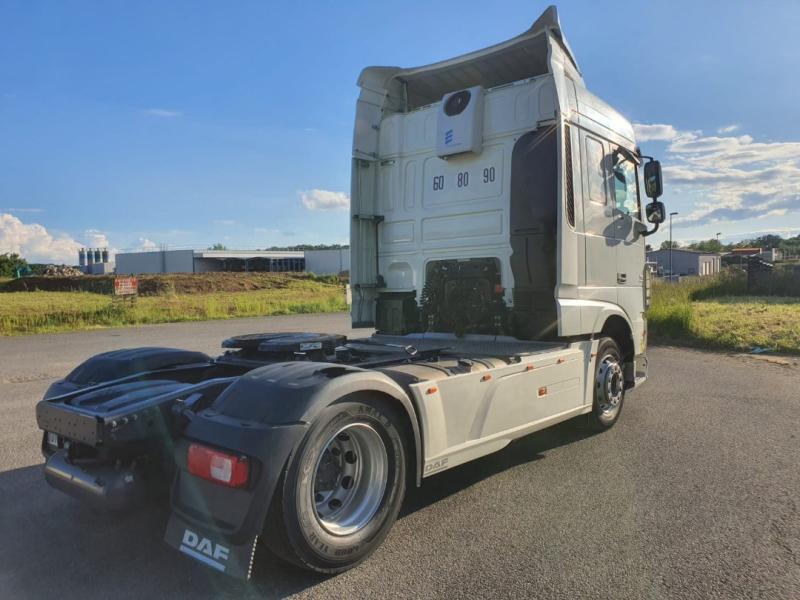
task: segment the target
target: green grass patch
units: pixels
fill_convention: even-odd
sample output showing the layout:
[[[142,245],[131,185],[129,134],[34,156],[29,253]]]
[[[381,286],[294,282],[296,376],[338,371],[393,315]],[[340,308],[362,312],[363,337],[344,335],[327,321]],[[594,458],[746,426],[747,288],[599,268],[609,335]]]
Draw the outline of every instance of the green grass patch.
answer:
[[[115,304],[110,296],[85,292],[12,292],[0,294],[0,335],[14,335],[160,323],[277,315],[344,311],[346,307],[343,285],[306,278],[288,280],[284,287],[251,291],[184,294],[169,293],[160,296],[140,297],[134,305]]]
[[[653,339],[702,347],[743,351],[762,348],[781,353],[800,354],[800,299],[792,297],[746,295],[746,281],[742,273],[724,273],[718,276],[687,278],[678,283],[654,282],[652,303],[647,315],[650,334]]]
[[[755,347],[768,349],[774,352],[800,354],[800,298],[768,297],[722,297],[712,301],[695,302],[692,307],[694,312],[693,331],[697,338],[712,346],[748,351]]]

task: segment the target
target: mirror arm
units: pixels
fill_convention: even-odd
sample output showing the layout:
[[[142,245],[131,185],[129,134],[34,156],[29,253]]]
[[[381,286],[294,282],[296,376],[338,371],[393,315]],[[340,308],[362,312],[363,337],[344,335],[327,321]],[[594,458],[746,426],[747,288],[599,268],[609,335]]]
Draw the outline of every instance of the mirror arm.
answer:
[[[657,232],[659,228],[660,224],[661,223],[655,223],[655,225],[653,229],[649,231],[645,231],[641,233],[642,237],[646,237],[651,235]]]
[[[641,159],[640,155],[633,153],[622,146],[618,146],[615,151],[618,154],[622,155],[626,159],[632,162],[637,166],[641,165]]]

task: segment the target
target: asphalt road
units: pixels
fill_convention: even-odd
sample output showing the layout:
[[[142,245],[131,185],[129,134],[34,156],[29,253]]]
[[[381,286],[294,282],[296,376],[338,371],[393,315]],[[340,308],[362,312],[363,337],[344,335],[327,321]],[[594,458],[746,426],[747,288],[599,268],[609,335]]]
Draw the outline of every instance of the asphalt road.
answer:
[[[100,515],[50,488],[43,481],[34,406],[50,382],[93,353],[117,348],[158,344],[215,352],[222,338],[241,332],[311,330],[349,333],[346,315],[325,315],[150,326],[139,328],[0,339],[0,596],[7,598],[99,598],[314,597],[318,598],[459,597],[592,598],[800,598],[800,365],[662,347],[650,349],[651,377],[645,386],[628,396],[620,423],[608,433],[592,436],[572,422],[520,440],[499,453],[433,477],[409,495],[401,517],[381,549],[359,568],[333,578],[318,577],[281,563],[259,549],[253,581],[247,585],[214,573],[169,548],[161,540],[166,514],[162,508],[117,518]]]

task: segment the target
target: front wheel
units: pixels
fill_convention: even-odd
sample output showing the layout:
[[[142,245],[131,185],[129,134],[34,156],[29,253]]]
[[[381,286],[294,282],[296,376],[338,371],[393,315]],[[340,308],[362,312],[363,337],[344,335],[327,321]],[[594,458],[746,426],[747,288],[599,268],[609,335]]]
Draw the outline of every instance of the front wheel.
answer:
[[[290,460],[279,488],[262,538],[271,550],[279,556],[304,568],[325,573],[337,573],[351,568],[366,558],[380,545],[395,521],[405,492],[406,458],[402,428],[395,410],[385,402],[368,400],[336,403],[323,410]]]
[[[590,424],[597,430],[606,430],[613,426],[619,418],[623,406],[625,391],[625,386],[622,357],[619,347],[613,339],[608,337],[603,337],[599,341],[595,365],[595,371],[593,407],[590,416]]]

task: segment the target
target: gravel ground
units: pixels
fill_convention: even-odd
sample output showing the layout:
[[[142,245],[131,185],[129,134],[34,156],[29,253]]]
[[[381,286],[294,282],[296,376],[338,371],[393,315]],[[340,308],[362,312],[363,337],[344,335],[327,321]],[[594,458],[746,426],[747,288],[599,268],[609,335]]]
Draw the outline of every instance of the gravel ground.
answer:
[[[215,352],[222,338],[242,332],[309,330],[351,333],[346,315],[317,315],[168,325],[0,339],[0,589],[7,598],[312,597],[316,598],[459,597],[591,598],[799,598],[800,594],[800,432],[800,366],[792,359],[783,364],[753,358],[664,347],[650,349],[651,379],[628,397],[620,423],[606,434],[590,435],[574,421],[530,436],[491,456],[427,479],[421,489],[411,491],[399,521],[382,547],[370,560],[353,570],[333,578],[315,576],[278,562],[259,550],[253,582],[246,585],[218,575],[167,547],[161,540],[167,512],[157,508],[120,518],[99,515],[48,487],[43,481],[34,406],[50,382],[93,353],[122,347],[165,345]]]

